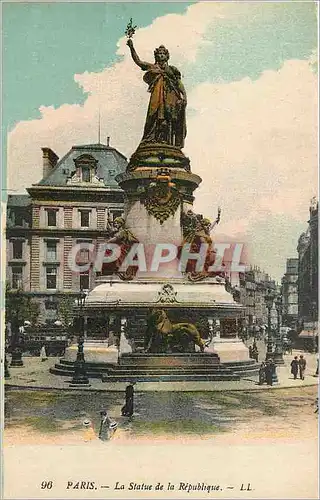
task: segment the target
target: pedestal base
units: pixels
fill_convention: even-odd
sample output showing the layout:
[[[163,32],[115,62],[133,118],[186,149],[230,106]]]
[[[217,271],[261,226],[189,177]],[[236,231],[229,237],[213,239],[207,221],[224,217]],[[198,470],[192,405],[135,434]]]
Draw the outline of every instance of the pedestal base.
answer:
[[[249,350],[241,340],[237,338],[216,338],[216,336],[206,350],[208,353],[212,350],[217,353],[222,363],[231,362],[250,361],[249,354]]]
[[[160,168],[167,167],[184,169],[190,172],[190,161],[184,154],[180,148],[175,146],[164,143],[148,142],[141,142],[137,149],[131,157],[128,167],[128,171],[130,171],[141,168]]]
[[[273,356],[274,363],[277,365],[283,365],[285,364],[283,359],[283,355],[280,353],[274,353]]]
[[[10,365],[10,368],[21,367],[25,366],[24,365],[22,359],[22,351],[20,352],[12,352],[12,357]]]
[[[116,346],[108,346],[107,341],[84,341],[84,354],[86,363],[118,363],[118,350]],[[63,359],[69,362],[75,362],[77,357],[78,346],[76,344],[68,347],[65,352]]]
[[[150,368],[161,368],[165,367],[174,368],[178,368],[206,366],[219,365],[220,361],[218,355],[215,353],[181,353],[159,354],[136,353],[134,354],[126,354],[120,357],[119,364],[121,366],[141,367]]]

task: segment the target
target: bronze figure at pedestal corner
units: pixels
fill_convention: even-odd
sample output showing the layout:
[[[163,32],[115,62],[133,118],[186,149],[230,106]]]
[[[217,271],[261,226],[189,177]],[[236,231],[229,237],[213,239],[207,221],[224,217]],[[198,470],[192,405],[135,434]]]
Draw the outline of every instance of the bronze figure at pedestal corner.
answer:
[[[131,52],[132,59],[142,70],[146,72],[143,78],[148,85],[148,90],[151,94],[146,119],[143,136],[141,144],[151,142],[170,145],[179,148],[183,148],[186,135],[186,107],[187,101],[186,92],[181,79],[181,73],[177,68],[168,64],[169,56],[169,51],[162,45],[154,51],[155,63],[141,61],[133,45],[133,41],[130,37],[127,42]]]
[[[120,250],[120,254],[116,261],[107,262],[102,265],[102,275],[108,275],[117,274],[120,278],[120,279],[128,281],[134,279],[138,268],[134,266],[130,266],[124,271],[120,271],[121,266],[131,248],[134,243],[138,243],[138,239],[133,234],[127,227],[125,221],[122,217],[118,217],[111,221],[108,222],[108,228],[110,236],[107,241],[108,244],[115,244],[119,246]],[[110,250],[106,250],[106,255],[108,254]]]

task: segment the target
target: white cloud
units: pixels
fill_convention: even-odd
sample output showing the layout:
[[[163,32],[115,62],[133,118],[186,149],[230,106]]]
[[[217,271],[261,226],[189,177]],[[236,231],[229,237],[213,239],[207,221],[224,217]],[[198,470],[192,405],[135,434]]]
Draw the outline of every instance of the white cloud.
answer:
[[[259,222],[266,218],[283,217],[296,225],[306,220],[309,200],[316,190],[317,148],[317,79],[308,61],[290,60],[278,71],[265,71],[256,82],[247,78],[237,82],[221,84],[203,83],[196,86],[188,95],[188,133],[185,152],[190,158],[193,171],[204,179],[196,197],[196,209],[213,217],[219,204],[223,209],[223,217],[220,229],[222,233],[249,240],[255,255],[262,255],[259,249],[264,245],[275,245],[271,235],[263,234],[263,223],[259,231]],[[118,53],[124,55],[124,59],[99,73],[86,73],[75,76],[75,80],[88,95],[83,105],[64,104],[58,108],[41,106],[41,119],[19,122],[9,136],[8,151],[8,188],[21,189],[41,179],[41,147],[49,146],[62,156],[75,144],[96,143],[98,135],[98,110],[100,106],[102,121],[102,142],[110,135],[112,145],[128,156],[135,150],[141,137],[148,100],[147,89],[140,70],[131,60],[124,39],[120,39]],[[233,4],[208,2],[190,6],[185,16],[172,14],[156,19],[152,25],[136,32],[135,44],[142,59],[152,60],[153,48],[163,42],[170,48],[172,64],[177,65],[183,73],[187,73],[190,62],[196,61],[198,49],[205,43],[210,43],[204,36],[207,28],[214,20],[237,15]],[[284,236],[281,247],[284,254],[275,256],[270,262],[259,262],[264,268],[278,273],[286,257],[292,256],[298,234],[288,232]],[[253,226],[258,233],[256,238],[251,236]]]

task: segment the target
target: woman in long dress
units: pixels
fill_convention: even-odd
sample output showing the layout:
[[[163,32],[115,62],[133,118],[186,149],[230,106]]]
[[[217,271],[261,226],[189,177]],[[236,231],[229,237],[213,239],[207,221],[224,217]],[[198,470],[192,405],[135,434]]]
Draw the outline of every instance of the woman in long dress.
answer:
[[[46,348],[44,344],[41,348],[40,353],[40,357],[42,362],[46,361],[48,359],[47,357]]]
[[[107,410],[106,412],[105,410],[100,412],[101,419],[99,433],[99,439],[103,441],[106,441],[110,439],[115,432],[118,426],[117,422],[113,421],[108,415]]]
[[[135,383],[131,382],[126,388],[125,397],[125,404],[122,408],[121,412],[123,417],[124,416],[132,417],[134,410],[134,387]]]
[[[149,142],[164,143],[181,148],[184,146],[184,140],[186,136],[186,107],[187,101],[186,92],[181,80],[181,73],[177,68],[168,64],[169,56],[168,50],[162,45],[154,51],[155,63],[150,63],[141,61],[134,48],[132,38],[126,42],[130,49],[133,61],[144,71],[146,72],[143,78],[148,85],[148,91],[151,93],[142,142]]]

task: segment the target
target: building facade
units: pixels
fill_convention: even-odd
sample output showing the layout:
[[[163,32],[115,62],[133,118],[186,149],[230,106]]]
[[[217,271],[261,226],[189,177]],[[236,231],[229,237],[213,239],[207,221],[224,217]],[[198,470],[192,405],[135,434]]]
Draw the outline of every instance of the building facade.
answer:
[[[282,312],[282,321],[283,325],[288,327],[295,328],[297,323],[298,317],[298,280],[299,258],[288,258],[286,264],[286,272],[282,279],[282,301],[283,305]]]
[[[311,323],[316,322],[318,317],[318,202],[312,198],[309,210],[310,217],[308,221],[308,227],[306,231],[302,233],[298,241],[297,251],[299,256],[298,261],[298,318],[300,329]]]
[[[270,288],[274,290],[275,296],[277,293],[277,287],[275,281],[271,279],[269,275],[256,266],[254,266],[249,268],[246,272],[240,274],[239,289],[239,302],[245,306],[244,314],[246,325],[249,327],[267,325],[268,321],[268,311],[266,306],[265,297],[268,289]],[[272,323],[276,325],[276,314],[275,310],[272,310]]]
[[[43,177],[41,181],[27,189],[28,194],[9,196],[7,206],[7,281],[11,289],[20,289],[37,300],[40,306],[39,322],[46,324],[59,320],[66,300],[73,302],[80,289],[89,290],[94,287],[97,274],[92,264],[87,272],[76,272],[70,264],[70,253],[74,246],[81,243],[93,244],[95,249],[110,236],[110,225],[115,218],[123,215],[124,194],[114,177],[125,171],[127,164],[126,158],[112,146],[108,145],[99,144],[75,146],[59,161],[58,157],[50,148],[42,148],[43,156]],[[91,257],[88,250],[84,249],[80,254],[80,264],[85,264]]]

